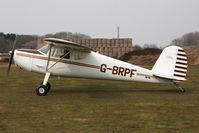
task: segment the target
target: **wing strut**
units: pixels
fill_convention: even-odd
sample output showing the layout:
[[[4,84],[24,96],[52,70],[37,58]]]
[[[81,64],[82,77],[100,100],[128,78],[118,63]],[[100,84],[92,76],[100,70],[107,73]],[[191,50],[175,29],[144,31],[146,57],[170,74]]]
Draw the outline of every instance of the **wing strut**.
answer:
[[[67,56],[67,55],[71,53],[71,50],[70,50],[65,54],[61,57],[61,58],[48,68],[48,71],[54,66],[61,60]]]
[[[46,72],[45,77],[43,83],[43,85],[46,85],[48,82],[50,75],[49,69],[48,68],[50,60],[51,53],[52,49],[52,45],[50,45],[48,56],[48,58],[46,68]]]

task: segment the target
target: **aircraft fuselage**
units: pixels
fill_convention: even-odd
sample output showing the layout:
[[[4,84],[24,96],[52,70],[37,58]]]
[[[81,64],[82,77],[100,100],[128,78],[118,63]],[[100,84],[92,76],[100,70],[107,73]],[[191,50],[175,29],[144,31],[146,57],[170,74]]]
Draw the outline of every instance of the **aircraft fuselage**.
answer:
[[[147,82],[160,83],[172,83],[172,80],[160,78],[153,75],[152,71],[132,64],[128,63],[109,57],[103,55],[96,52],[91,51],[90,53],[85,53],[84,58],[78,59],[75,58],[75,51],[71,51],[70,59],[64,59],[60,60],[60,58],[51,56],[50,59],[48,68],[50,68],[49,71],[52,74],[50,75],[69,77],[85,78],[104,79],[112,80],[133,81]],[[41,73],[46,73],[46,68],[48,57],[48,55],[40,52],[36,50],[18,49],[19,50],[15,50],[14,60],[17,65],[22,68],[26,70]],[[57,62],[59,62],[55,65],[52,65],[56,63]]]

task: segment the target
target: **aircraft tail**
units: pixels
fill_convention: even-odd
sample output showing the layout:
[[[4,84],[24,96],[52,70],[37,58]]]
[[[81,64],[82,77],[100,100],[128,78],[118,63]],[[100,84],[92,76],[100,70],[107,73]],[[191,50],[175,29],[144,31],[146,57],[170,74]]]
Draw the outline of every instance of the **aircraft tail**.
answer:
[[[187,63],[187,57],[185,52],[181,47],[175,46],[169,46],[164,49],[156,62],[152,69],[153,75],[158,77],[175,80],[180,81],[186,80],[185,78],[186,76],[188,64]]]

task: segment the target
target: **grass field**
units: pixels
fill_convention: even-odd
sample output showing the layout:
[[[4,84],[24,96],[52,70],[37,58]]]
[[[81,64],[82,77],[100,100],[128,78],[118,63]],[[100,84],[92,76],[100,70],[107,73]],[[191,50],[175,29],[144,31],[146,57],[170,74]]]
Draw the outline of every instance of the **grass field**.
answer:
[[[52,86],[52,88],[46,97],[40,97],[35,94],[35,89],[43,79],[44,76],[36,73],[27,72],[14,67],[11,69],[11,73],[9,77],[6,76],[6,65],[2,65],[0,68],[0,133],[84,133],[127,133],[125,132],[134,133],[138,132],[141,133],[180,133],[199,132],[199,66],[193,66],[189,67],[187,81],[180,84],[186,89],[186,93],[181,94],[178,89],[171,85],[128,82],[96,80],[85,79],[63,78],[51,77],[50,81]]]

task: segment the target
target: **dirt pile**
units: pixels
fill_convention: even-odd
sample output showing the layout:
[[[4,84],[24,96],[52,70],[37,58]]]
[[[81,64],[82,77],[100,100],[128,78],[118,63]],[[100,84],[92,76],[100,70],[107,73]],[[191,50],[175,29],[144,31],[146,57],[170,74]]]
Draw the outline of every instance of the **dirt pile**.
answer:
[[[162,51],[163,50],[158,49],[148,48],[146,49],[134,51],[127,53],[119,58],[119,59],[127,62],[133,64],[138,65],[142,65],[153,66],[158,58]],[[192,45],[194,46],[189,46],[183,47],[187,55],[188,59],[188,64],[191,65],[199,65],[199,45]]]
[[[194,46],[189,46],[183,47],[187,55],[188,59],[188,64],[191,65],[199,65],[199,45],[192,45]]]
[[[156,61],[162,51],[163,50],[151,48],[148,48],[146,49],[134,51],[127,53],[119,58],[119,59],[127,62],[132,64],[139,65],[143,65],[152,66]]]

